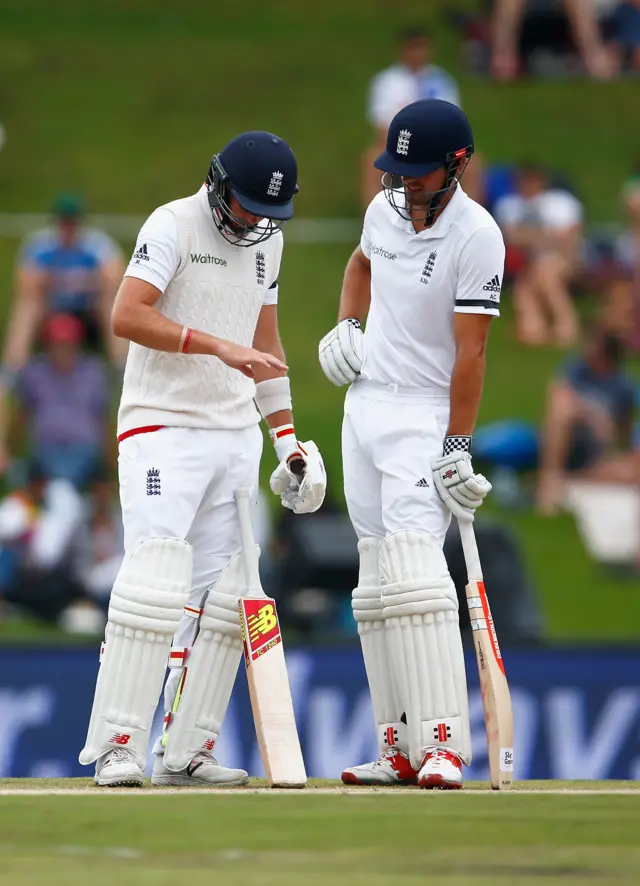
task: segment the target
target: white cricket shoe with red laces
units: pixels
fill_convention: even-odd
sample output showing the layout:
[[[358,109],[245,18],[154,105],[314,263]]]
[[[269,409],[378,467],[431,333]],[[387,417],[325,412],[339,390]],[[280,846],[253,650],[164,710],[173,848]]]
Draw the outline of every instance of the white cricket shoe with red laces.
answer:
[[[427,750],[418,774],[418,784],[420,788],[433,789],[452,790],[462,788],[462,762],[459,756],[450,750],[438,749]]]
[[[417,781],[417,774],[406,755],[396,748],[392,747],[373,762],[349,768],[344,770],[341,777],[344,784],[353,785],[385,786],[404,785],[415,785]]]

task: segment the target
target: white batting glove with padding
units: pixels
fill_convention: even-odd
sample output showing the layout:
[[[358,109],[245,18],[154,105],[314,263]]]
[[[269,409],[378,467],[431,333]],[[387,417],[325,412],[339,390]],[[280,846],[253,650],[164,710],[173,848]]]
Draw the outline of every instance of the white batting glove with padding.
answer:
[[[322,457],[314,441],[299,443],[294,439],[295,447],[284,456],[270,478],[270,487],[273,493],[281,497],[282,505],[292,510],[295,514],[312,513],[318,510],[324,501],[326,490],[326,474]],[[275,447],[280,457],[282,445],[279,440]]]
[[[360,373],[364,359],[364,336],[358,319],[350,318],[341,321],[338,325],[322,338],[319,344],[319,359],[323,372],[334,385],[341,386],[353,382]]]
[[[464,522],[472,522],[477,508],[481,506],[486,496],[491,490],[491,483],[481,474],[474,474],[470,452],[456,446],[470,446],[470,437],[446,437],[444,447],[445,455],[433,459],[431,464],[435,485],[441,498],[456,518]]]

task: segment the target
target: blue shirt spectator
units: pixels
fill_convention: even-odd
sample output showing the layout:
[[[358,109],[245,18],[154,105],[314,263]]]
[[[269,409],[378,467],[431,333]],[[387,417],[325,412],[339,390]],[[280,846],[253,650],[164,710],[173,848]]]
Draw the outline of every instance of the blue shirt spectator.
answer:
[[[5,376],[14,374],[28,361],[46,318],[57,313],[73,314],[83,323],[87,343],[93,346],[98,342],[116,365],[124,361],[123,345],[112,334],[110,326],[111,309],[124,269],[122,253],[117,243],[103,232],[83,226],[84,209],[78,197],[63,194],[55,202],[53,208],[55,223],[52,227],[35,233],[27,239],[19,254],[16,272],[16,293],[8,328],[2,363]]]
[[[562,374],[564,379],[581,399],[601,408],[613,423],[620,426],[631,422],[635,409],[636,395],[634,382],[624,370],[613,366],[609,372],[597,371],[585,357],[574,357],[566,363]]]

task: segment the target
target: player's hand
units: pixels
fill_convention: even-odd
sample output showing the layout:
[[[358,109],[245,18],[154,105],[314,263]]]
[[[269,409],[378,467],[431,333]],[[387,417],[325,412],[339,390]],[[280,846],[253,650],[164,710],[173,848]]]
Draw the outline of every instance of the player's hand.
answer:
[[[272,368],[286,373],[288,367],[281,360],[271,354],[259,351],[253,348],[244,346],[225,340],[220,340],[216,355],[225,364],[241,372],[249,378],[254,378],[254,367]]]
[[[350,318],[341,321],[338,325],[322,338],[319,344],[319,359],[322,370],[329,380],[336,386],[341,386],[353,382],[359,375],[364,359],[364,338],[360,323],[357,319]]]
[[[270,478],[270,488],[275,495],[280,495],[283,506],[293,510],[294,514],[312,513],[318,510],[324,501],[326,490],[326,475],[323,460],[316,445],[312,440],[305,443],[298,443],[295,450],[287,458],[282,460]]]
[[[474,474],[471,459],[469,452],[456,450],[445,456],[439,457],[432,460],[432,468],[435,485],[440,496],[452,513],[460,520],[464,522],[473,522],[476,509],[480,507],[492,487],[488,480],[482,474]]]

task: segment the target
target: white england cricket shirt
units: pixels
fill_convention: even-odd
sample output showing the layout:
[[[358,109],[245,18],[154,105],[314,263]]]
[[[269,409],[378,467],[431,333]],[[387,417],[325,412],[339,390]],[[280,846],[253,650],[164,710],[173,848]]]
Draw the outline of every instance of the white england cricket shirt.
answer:
[[[265,242],[247,247],[235,246],[224,239],[213,223],[205,187],[195,195],[169,203],[155,211],[141,229],[125,276],[135,276],[150,283],[163,293],[156,303],[157,310],[176,322],[246,346],[251,346],[262,306],[277,303],[278,292],[277,281],[283,246],[282,234],[278,232]],[[169,426],[216,429],[240,429],[259,423],[260,417],[254,403],[255,383],[213,356],[154,351],[132,341],[129,349],[118,419],[118,436],[128,435],[142,428]]]
[[[361,377],[383,383],[422,388],[437,394],[448,393],[455,357],[453,318],[455,312],[499,316],[499,301],[504,268],[505,248],[501,232],[489,213],[464,193],[459,185],[450,202],[432,227],[416,233],[411,222],[402,219],[389,204],[383,192],[377,195],[367,209],[360,246],[371,263],[371,304],[365,331],[365,357]]]

